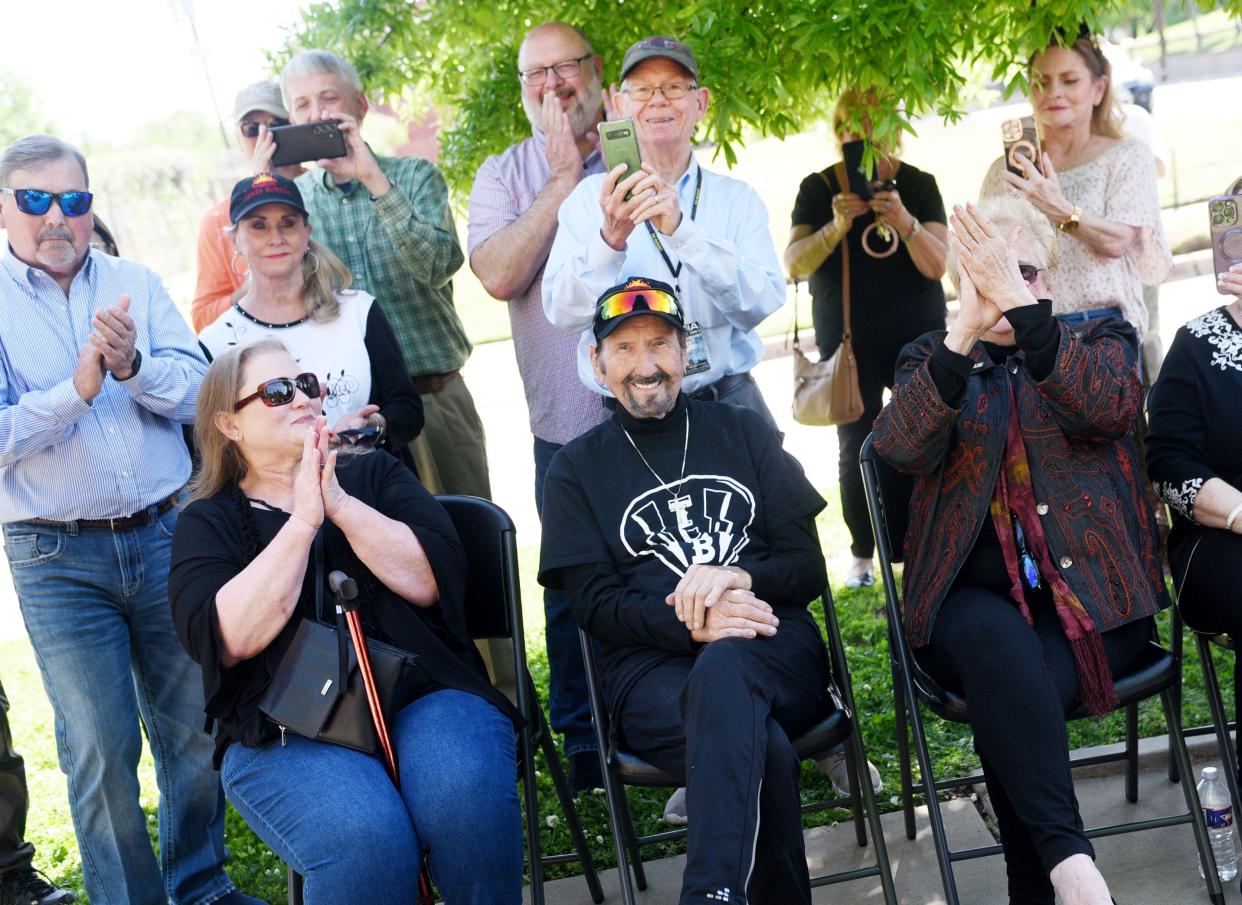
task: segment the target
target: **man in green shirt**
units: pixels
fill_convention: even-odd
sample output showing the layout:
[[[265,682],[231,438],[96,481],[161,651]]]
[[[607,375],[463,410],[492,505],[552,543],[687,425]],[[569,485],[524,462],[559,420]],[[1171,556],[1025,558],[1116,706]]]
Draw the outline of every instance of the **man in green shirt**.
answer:
[[[451,277],[464,262],[452,219],[444,177],[430,161],[414,157],[391,158],[375,155],[361,137],[359,126],[369,107],[356,71],[348,62],[327,51],[313,50],[296,55],[285,67],[280,78],[283,97],[293,125],[327,118],[338,122],[348,150],[347,156],[323,161],[296,180],[306,202],[317,240],[332,250],[351,269],[354,286],[375,296],[396,334],[415,385],[423,400],[426,423],[412,450],[422,481],[432,492],[490,496],[483,428],[472,398],[459,372],[472,349],[454,306]]]

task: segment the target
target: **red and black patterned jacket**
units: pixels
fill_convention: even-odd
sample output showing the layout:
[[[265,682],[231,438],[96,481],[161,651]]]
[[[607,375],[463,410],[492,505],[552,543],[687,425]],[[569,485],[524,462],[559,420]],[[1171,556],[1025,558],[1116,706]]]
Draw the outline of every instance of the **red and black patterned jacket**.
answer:
[[[1011,379],[1032,473],[1032,484],[1052,558],[1101,632],[1153,614],[1168,605],[1153,514],[1146,494],[1139,490],[1139,471],[1129,434],[1143,397],[1136,369],[1136,339],[1132,326],[1109,318],[1075,331],[1057,322],[1060,335],[1050,373],[1040,381],[1026,367],[1025,354],[1018,348],[1002,362],[993,361],[980,343],[968,356],[975,363],[957,407],[946,405],[931,374],[931,358],[946,336],[943,332],[927,334],[904,348],[899,359],[892,398],[875,422],[874,445],[878,454],[896,469],[916,476],[904,549],[903,599],[907,636],[913,647],[927,644],[940,606],[972,549],[991,502],[1002,461],[1011,404],[1007,384]]]

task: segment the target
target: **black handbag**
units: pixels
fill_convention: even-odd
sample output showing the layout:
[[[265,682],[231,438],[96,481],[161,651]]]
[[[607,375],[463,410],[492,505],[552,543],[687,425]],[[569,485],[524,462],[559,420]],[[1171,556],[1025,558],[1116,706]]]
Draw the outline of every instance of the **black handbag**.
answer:
[[[322,533],[314,539],[316,620],[303,618],[259,705],[260,710],[280,728],[283,744],[286,731],[375,755],[379,746],[353,644],[346,627],[341,600],[336,601],[336,627],[324,624],[323,603],[324,590]],[[389,726],[405,695],[408,675],[417,657],[385,643],[367,640],[369,658],[384,714]]]

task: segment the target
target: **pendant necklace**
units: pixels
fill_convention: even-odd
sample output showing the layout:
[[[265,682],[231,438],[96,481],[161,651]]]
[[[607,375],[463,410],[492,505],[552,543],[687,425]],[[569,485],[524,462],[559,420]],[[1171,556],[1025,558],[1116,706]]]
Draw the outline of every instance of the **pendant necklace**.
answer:
[[[691,504],[691,499],[688,495],[680,496],[672,490],[668,484],[651,465],[641,451],[628,431],[622,426],[623,432],[644,464],[670,496],[667,506],[668,510],[676,515],[679,525],[688,522],[688,517],[686,513]],[[685,479],[689,433],[689,410],[686,414],[685,437],[683,447],[683,456],[680,476],[676,484],[679,490]]]

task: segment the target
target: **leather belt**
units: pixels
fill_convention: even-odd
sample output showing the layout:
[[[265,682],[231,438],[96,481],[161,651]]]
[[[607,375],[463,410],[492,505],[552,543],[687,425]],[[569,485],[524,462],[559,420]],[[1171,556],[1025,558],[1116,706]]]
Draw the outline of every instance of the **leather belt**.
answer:
[[[750,374],[747,372],[742,374],[727,375],[707,386],[688,394],[690,398],[698,400],[718,401],[720,397],[741,384],[754,381]]]
[[[154,506],[155,511],[152,515],[152,507],[147,507],[129,516],[103,519],[77,519],[70,523],[47,519],[31,519],[27,521],[32,524],[51,526],[66,530],[72,525],[80,529],[104,529],[118,531],[146,527],[173,508],[181,491],[177,491]]]
[[[421,395],[439,392],[448,383],[459,375],[460,371],[452,371],[443,373],[414,376],[411,379],[415,391]]]

